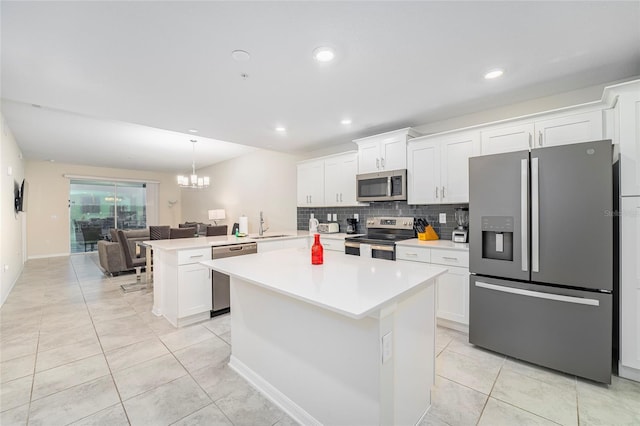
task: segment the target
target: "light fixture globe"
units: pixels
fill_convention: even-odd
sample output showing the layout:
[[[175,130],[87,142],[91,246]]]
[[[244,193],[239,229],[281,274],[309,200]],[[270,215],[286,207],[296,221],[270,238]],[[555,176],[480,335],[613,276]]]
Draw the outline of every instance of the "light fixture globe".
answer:
[[[177,176],[177,182],[179,186],[185,188],[202,189],[208,187],[210,184],[210,178],[207,176],[203,176],[199,177],[195,171],[195,145],[198,141],[194,139],[189,140],[192,144],[193,153],[192,162],[192,172],[190,176],[180,175]]]

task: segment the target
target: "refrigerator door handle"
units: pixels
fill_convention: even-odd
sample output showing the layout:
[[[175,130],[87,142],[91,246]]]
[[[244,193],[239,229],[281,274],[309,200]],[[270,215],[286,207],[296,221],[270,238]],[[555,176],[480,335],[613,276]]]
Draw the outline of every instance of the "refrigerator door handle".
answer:
[[[501,286],[482,282],[477,280],[474,286],[482,288],[508,293],[530,297],[545,299],[583,305],[595,306],[599,306],[599,300],[561,295],[557,294],[540,292],[510,287]]]
[[[532,210],[531,214],[532,242],[532,272],[539,272],[539,169],[538,158],[532,158],[532,173],[531,171],[532,182],[531,186],[532,188]]]
[[[528,244],[527,215],[528,209],[527,205],[528,197],[528,159],[521,159],[521,204],[520,208],[521,216],[521,256],[522,260],[521,267],[521,271],[528,271]]]

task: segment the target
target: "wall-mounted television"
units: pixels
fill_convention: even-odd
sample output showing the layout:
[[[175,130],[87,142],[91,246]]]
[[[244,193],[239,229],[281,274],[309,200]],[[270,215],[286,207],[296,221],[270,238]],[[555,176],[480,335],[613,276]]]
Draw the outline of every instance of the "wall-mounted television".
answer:
[[[25,178],[20,185],[18,182],[14,182],[14,202],[15,212],[27,212],[27,202],[28,184]]]

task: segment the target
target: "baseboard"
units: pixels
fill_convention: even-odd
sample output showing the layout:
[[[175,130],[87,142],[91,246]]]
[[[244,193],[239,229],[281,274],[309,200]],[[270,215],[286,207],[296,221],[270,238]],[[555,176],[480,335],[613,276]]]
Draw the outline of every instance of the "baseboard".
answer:
[[[37,259],[42,259],[46,258],[59,257],[70,256],[70,252],[65,252],[67,253],[57,253],[42,255],[29,256],[28,259],[28,260]]]
[[[461,324],[456,322],[441,318],[437,318],[437,325],[440,326],[458,331],[462,332],[463,333],[468,334],[469,330],[469,329],[468,325]]]
[[[231,354],[229,365],[233,370],[246,380],[256,389],[296,421],[300,424],[307,426],[321,426],[321,423],[302,408],[278,390]]]
[[[2,307],[11,293],[13,289],[21,275],[24,268],[24,264],[25,263],[21,264],[21,269],[19,273],[17,275],[15,279],[11,284],[7,292],[2,296],[2,300],[0,302],[0,307]]]
[[[633,381],[640,382],[640,370],[631,367],[623,366],[623,365],[619,363],[618,368],[618,376],[624,378],[628,379]]]

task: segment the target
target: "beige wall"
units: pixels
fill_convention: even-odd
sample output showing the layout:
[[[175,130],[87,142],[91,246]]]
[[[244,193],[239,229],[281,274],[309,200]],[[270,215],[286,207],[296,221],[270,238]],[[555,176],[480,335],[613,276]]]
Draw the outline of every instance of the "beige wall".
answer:
[[[100,177],[105,179],[114,178],[121,178],[160,181],[158,201],[159,205],[158,218],[159,223],[176,226],[181,220],[180,201],[170,209],[168,200],[180,200],[180,191],[176,183],[174,174],[86,166],[78,165],[53,163],[40,161],[27,161],[25,167],[25,174],[29,185],[27,223],[27,249],[29,258],[45,257],[70,254],[69,211],[68,205],[70,180],[62,176],[66,174]]]
[[[1,165],[0,174],[1,195],[0,210],[0,306],[4,303],[8,295],[22,271],[24,262],[23,237],[23,224],[25,213],[14,213],[14,186],[15,182],[21,183],[24,177],[24,165],[21,152],[11,131],[5,123],[4,117],[0,115],[1,126],[0,131],[1,148],[0,153],[0,161]],[[8,174],[11,167],[11,175]]]
[[[291,155],[264,150],[259,150],[252,153],[198,170],[198,174],[207,175],[211,177],[211,186],[204,190],[182,190],[182,211],[184,220],[212,223],[208,218],[208,210],[225,208],[227,219],[218,224],[228,224],[230,233],[233,224],[242,213],[249,217],[249,233],[256,233],[258,229],[259,211],[264,211],[265,224],[272,230],[295,230],[297,226],[296,193],[296,164],[297,158]]]

